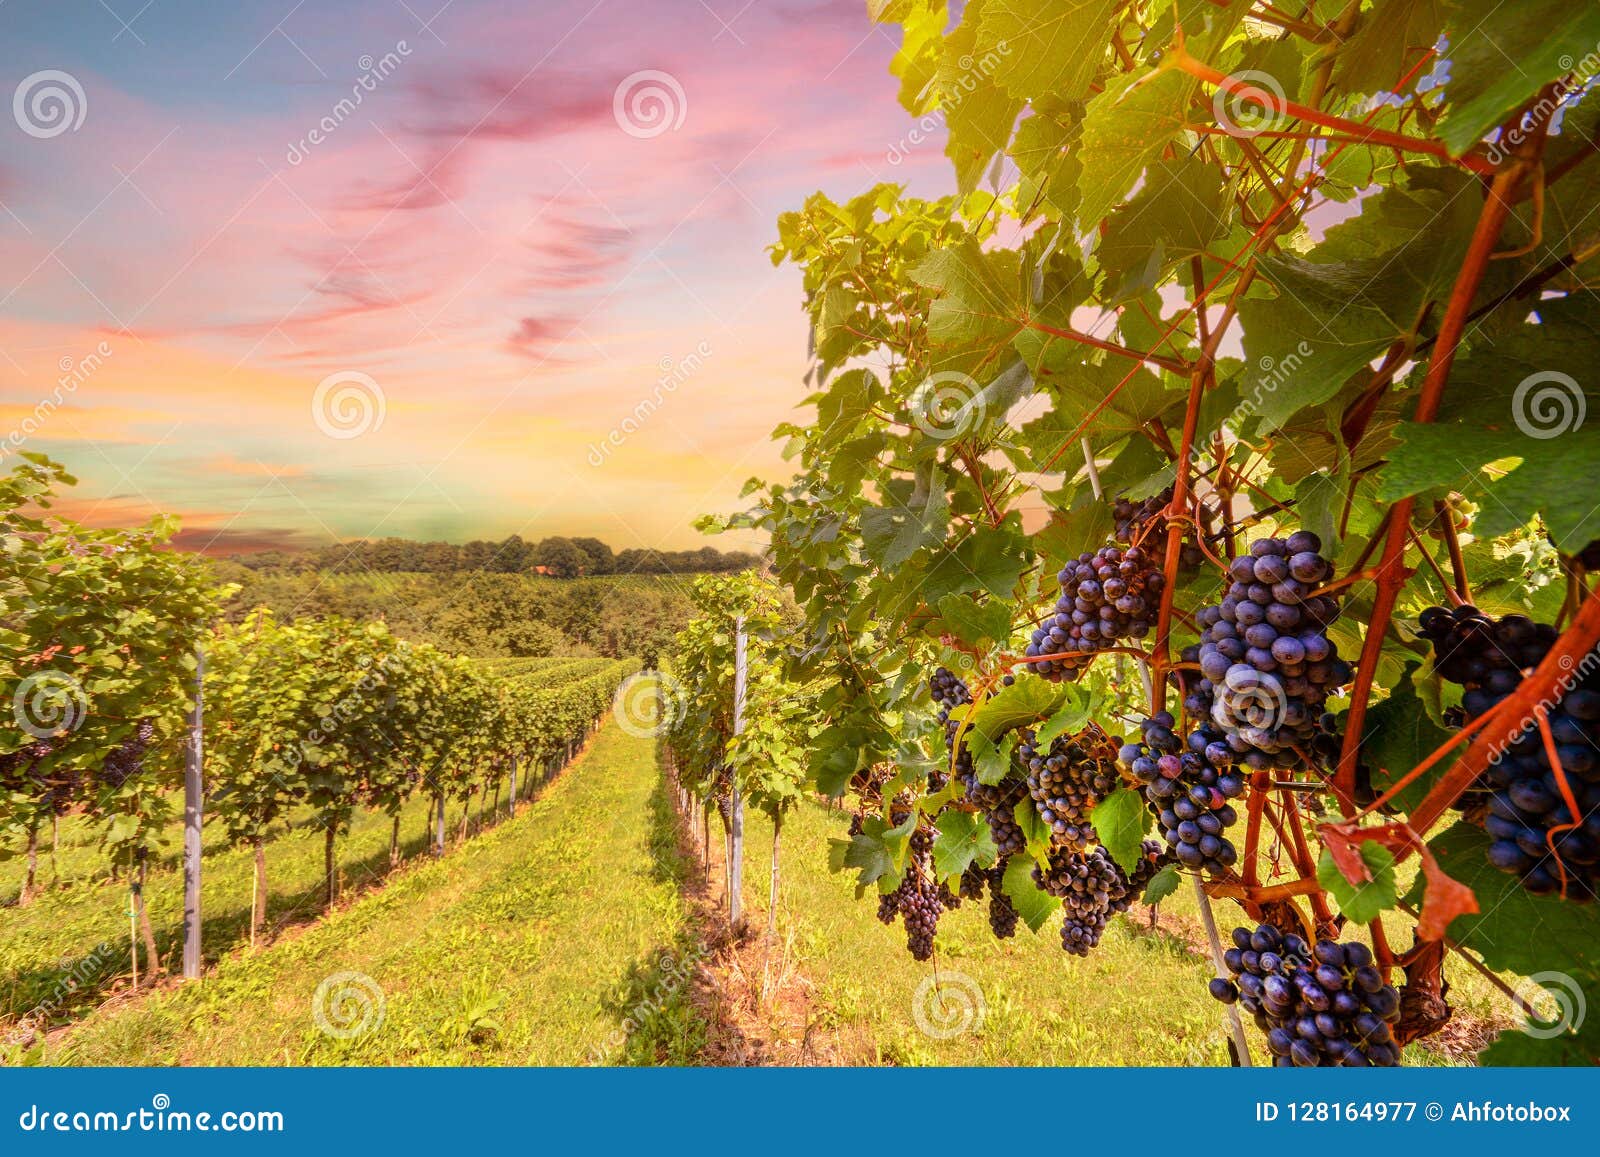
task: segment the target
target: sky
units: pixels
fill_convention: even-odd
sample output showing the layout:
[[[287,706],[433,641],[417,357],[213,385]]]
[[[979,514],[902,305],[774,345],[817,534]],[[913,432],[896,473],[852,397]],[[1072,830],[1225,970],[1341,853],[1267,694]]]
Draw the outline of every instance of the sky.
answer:
[[[222,554],[384,535],[442,539],[590,534],[619,548],[703,546],[694,517],[738,508],[745,479],[788,475],[770,432],[805,397],[806,335],[799,270],[771,265],[776,217],[819,188],[842,200],[882,180],[936,195],[952,184],[937,139],[913,148],[888,68],[899,30],[872,26],[859,0],[0,0],[0,450],[47,452],[81,479],[58,511],[94,524],[128,525],[165,511],[183,518],[182,544]]]

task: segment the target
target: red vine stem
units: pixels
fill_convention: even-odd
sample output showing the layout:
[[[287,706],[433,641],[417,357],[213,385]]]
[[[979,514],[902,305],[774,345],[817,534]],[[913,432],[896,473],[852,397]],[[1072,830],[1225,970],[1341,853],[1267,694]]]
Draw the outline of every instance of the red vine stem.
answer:
[[[1483,726],[1457,764],[1438,781],[1411,815],[1409,825],[1419,836],[1423,836],[1488,765],[1491,754],[1514,742],[1525,732],[1541,703],[1558,701],[1574,680],[1574,673],[1585,667],[1587,657],[1600,641],[1600,597],[1587,597],[1569,629],[1559,636],[1544,660],[1524,679],[1515,692],[1482,717]]]
[[[1354,121],[1279,97],[1256,86],[1226,74],[1196,59],[1179,43],[1168,57],[1169,65],[1231,94],[1250,100],[1276,115],[1288,116],[1338,132],[1360,143],[1419,153],[1462,165],[1470,170],[1487,175],[1495,173],[1497,167],[1486,158],[1470,154],[1459,158],[1453,157],[1442,143],[1424,138],[1411,137]]]
[[[1512,193],[1520,180],[1525,162],[1519,161],[1500,173],[1492,184],[1467,253],[1454,284],[1412,420],[1422,424],[1434,421],[1474,299],[1510,210]],[[1407,496],[1392,507],[1387,538],[1377,580],[1377,588],[1345,722],[1346,729],[1334,786],[1346,816],[1350,814],[1366,712],[1381,652],[1398,595],[1406,579],[1404,555],[1415,499]]]
[[[1186,374],[1189,370],[1188,364],[1178,359],[1140,351],[1072,329],[1064,329],[1028,320],[1027,327],[1051,336],[1071,341],[1127,358],[1156,365],[1173,373]]]

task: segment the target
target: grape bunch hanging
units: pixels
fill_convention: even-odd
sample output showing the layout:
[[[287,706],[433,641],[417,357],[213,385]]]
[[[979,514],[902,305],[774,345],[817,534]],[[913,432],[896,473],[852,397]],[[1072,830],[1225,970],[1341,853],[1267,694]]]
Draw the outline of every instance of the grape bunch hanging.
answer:
[[[1052,681],[1075,680],[1099,652],[1116,645],[1120,640],[1145,638],[1155,626],[1165,577],[1144,548],[1110,546],[1084,553],[1061,569],[1057,577],[1062,591],[1053,611],[1035,629],[1024,653],[1029,657],[1056,656],[1029,664],[1033,673]]]
[[[1301,530],[1283,538],[1260,538],[1229,564],[1230,583],[1220,604],[1202,608],[1195,619],[1202,630],[1200,644],[1187,655],[1199,664],[1202,679],[1185,681],[1185,710],[1196,716],[1206,716],[1225,733],[1228,745],[1251,769],[1294,766],[1308,756],[1320,733],[1322,710],[1329,694],[1352,678],[1351,666],[1339,656],[1327,628],[1339,615],[1338,601],[1318,589],[1332,577],[1333,567],[1320,553],[1321,541],[1315,534]]]
[[[1071,955],[1085,956],[1099,944],[1112,916],[1127,910],[1141,893],[1158,866],[1161,848],[1158,844],[1146,841],[1140,862],[1133,876],[1127,875],[1102,846],[1085,852],[1059,847],[1052,850],[1047,870],[1035,865],[1033,876],[1036,887],[1063,900],[1064,917],[1061,934],[1064,951]]]
[[[1119,753],[1122,762],[1140,784],[1148,807],[1157,815],[1169,852],[1186,868],[1220,873],[1238,861],[1238,852],[1223,833],[1237,821],[1237,812],[1229,801],[1242,796],[1247,780],[1234,765],[1234,752],[1220,732],[1203,724],[1185,737],[1180,737],[1173,714],[1161,711],[1142,722],[1140,741],[1124,744]]]
[[[1530,717],[1516,738],[1493,755],[1477,786],[1486,796],[1485,828],[1492,840],[1486,856],[1494,867],[1519,876],[1525,888],[1536,894],[1563,893],[1568,900],[1591,901],[1600,887],[1600,672],[1590,671],[1580,675],[1545,716],[1550,745],[1536,719]],[[1429,607],[1419,618],[1420,630],[1433,644],[1435,670],[1444,679],[1462,686],[1461,712],[1470,723],[1515,693],[1526,675],[1546,657],[1558,636],[1555,628],[1515,613],[1496,620],[1469,604],[1455,608]]]
[[[1027,770],[1027,790],[1041,819],[1050,827],[1052,842],[1081,852],[1097,839],[1090,817],[1094,807],[1121,784],[1116,764],[1117,746],[1096,726],[1091,724],[1080,736],[1058,736],[1046,749],[1039,750],[1033,730],[1023,730],[1017,751]]]
[[[1365,944],[1320,938],[1313,946],[1300,936],[1264,924],[1254,929],[1236,928],[1223,960],[1232,977],[1217,977],[1210,982],[1210,994],[1227,1004],[1238,1003],[1264,1033],[1275,1065],[1282,1067],[1391,1067],[1399,1064],[1400,1051],[1391,1029],[1401,1010],[1397,990],[1385,982]]]

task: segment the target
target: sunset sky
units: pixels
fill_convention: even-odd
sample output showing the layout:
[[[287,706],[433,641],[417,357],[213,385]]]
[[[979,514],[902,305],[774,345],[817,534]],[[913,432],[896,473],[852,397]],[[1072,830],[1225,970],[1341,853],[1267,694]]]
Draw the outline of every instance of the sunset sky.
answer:
[[[82,478],[66,512],[90,521],[127,523],[164,509],[183,515],[186,543],[227,551],[391,534],[442,538],[589,533],[620,547],[701,545],[689,522],[703,511],[735,509],[744,479],[784,471],[770,432],[803,395],[806,339],[798,271],[770,265],[775,218],[819,186],[843,199],[882,179],[934,194],[949,183],[937,140],[889,162],[911,125],[886,69],[899,33],[868,24],[863,0],[114,0],[8,0],[0,11],[0,191],[0,448],[45,451]],[[678,366],[682,381],[622,444],[598,450]]]

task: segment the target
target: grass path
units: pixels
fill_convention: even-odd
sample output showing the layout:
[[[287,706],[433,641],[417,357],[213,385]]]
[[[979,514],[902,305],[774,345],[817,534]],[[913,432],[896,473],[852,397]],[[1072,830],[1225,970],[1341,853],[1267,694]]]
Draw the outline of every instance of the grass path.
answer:
[[[580,1064],[596,1059],[636,1063],[689,1063],[704,1040],[704,1027],[674,978],[691,951],[671,812],[653,763],[653,745],[607,725],[578,760],[519,816],[438,860],[401,871],[387,886],[258,955],[242,951],[224,960],[207,980],[96,1013],[71,1031],[59,1060],[85,1064],[362,1064],[371,1065]],[[314,1008],[320,985],[325,996],[321,1019],[337,1030],[366,1023],[366,1031],[345,1037],[325,1030]]]

